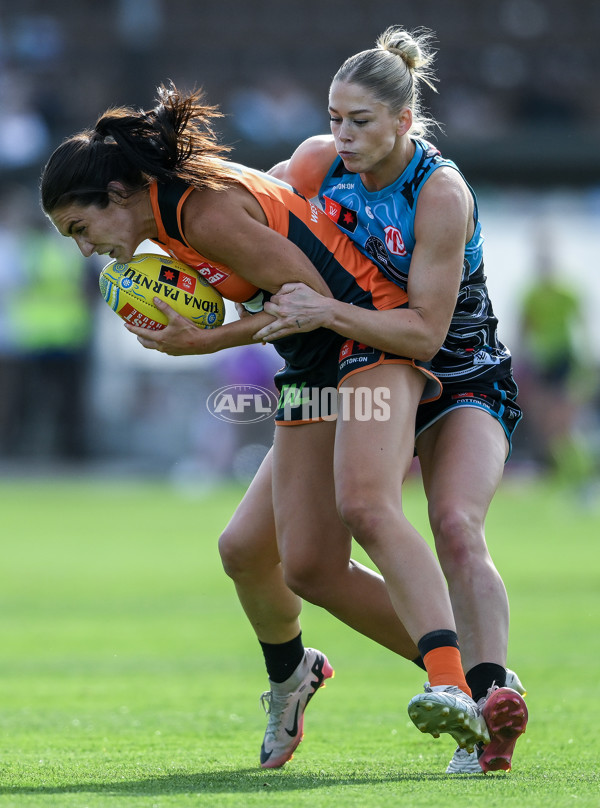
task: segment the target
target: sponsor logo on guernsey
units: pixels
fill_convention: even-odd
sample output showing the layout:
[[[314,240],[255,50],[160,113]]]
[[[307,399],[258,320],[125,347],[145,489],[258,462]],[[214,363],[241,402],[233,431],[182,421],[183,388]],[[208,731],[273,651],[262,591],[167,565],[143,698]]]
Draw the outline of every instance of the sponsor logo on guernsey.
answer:
[[[357,226],[357,212],[342,205],[326,196],[324,197],[325,207],[325,212],[337,225],[350,232],[354,232]]]
[[[226,279],[228,275],[207,262],[203,262],[195,267],[198,272],[210,285],[215,286],[219,284]]]
[[[478,365],[483,364],[487,364],[496,365],[500,364],[502,360],[499,356],[491,354],[484,350],[480,350],[473,356],[473,364]]]
[[[341,205],[340,204],[325,196],[324,198],[325,204],[325,211],[327,215],[335,221],[336,221],[341,209]]]
[[[394,255],[405,256],[407,252],[402,236],[401,231],[396,227],[389,225],[384,230],[386,238],[385,241],[388,251]]]

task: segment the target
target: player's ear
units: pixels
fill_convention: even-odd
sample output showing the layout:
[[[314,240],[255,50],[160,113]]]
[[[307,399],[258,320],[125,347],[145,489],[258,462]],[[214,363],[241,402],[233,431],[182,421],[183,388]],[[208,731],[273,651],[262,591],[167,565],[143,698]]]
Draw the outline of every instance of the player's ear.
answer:
[[[408,107],[403,107],[398,116],[397,133],[400,136],[406,134],[410,129],[412,125],[413,119],[412,110]]]

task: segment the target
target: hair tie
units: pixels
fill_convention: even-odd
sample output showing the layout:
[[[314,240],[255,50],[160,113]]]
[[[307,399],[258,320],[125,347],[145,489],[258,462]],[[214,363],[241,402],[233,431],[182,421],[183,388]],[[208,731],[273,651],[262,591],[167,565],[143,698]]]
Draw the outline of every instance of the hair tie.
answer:
[[[96,129],[91,139],[95,142],[105,143],[112,144],[116,144],[115,138],[111,135],[100,131]]]

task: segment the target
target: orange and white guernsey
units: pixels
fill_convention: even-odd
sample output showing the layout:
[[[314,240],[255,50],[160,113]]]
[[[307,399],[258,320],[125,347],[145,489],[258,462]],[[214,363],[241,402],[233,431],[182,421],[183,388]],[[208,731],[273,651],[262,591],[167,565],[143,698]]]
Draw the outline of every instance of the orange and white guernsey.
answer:
[[[311,261],[327,283],[335,297],[346,302],[372,309],[391,309],[406,305],[408,300],[406,292],[382,276],[375,264],[361,253],[320,208],[299,194],[289,185],[261,172],[233,163],[228,163],[234,180],[249,191],[257,200],[265,214],[269,227],[295,243]],[[182,227],[182,208],[193,188],[183,183],[159,184],[155,182],[150,187],[150,197],[158,231],[156,242],[172,256],[194,268],[226,298],[236,302],[243,303],[255,297],[260,289],[235,274],[227,266],[209,260],[193,248],[186,239]]]
[[[228,161],[232,181],[248,190],[257,200],[265,214],[269,227],[295,244],[309,259],[323,278],[336,299],[357,306],[374,310],[387,310],[408,306],[408,297],[406,291],[383,276],[376,264],[358,250],[354,244],[320,208],[295,191],[290,185],[261,172]],[[193,188],[183,182],[155,183],[150,186],[150,197],[158,231],[156,243],[177,259],[194,268],[227,299],[244,304],[249,311],[257,312],[270,295],[232,272],[227,266],[209,260],[190,245],[185,236],[182,225],[182,209]],[[310,378],[312,384],[319,386],[338,384],[340,362],[349,360],[341,349],[347,344],[346,338],[328,329],[320,328],[310,332],[281,338],[273,345],[287,365],[275,378],[278,388],[285,382],[305,382]],[[424,365],[407,358],[385,353],[379,361],[387,363],[413,364],[432,379],[436,397],[442,387]]]

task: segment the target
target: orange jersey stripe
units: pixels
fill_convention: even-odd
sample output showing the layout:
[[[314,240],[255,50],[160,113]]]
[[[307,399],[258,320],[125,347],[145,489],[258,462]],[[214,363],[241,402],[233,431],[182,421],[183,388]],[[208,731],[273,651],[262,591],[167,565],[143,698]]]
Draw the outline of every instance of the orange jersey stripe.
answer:
[[[294,191],[291,186],[261,172],[233,163],[229,163],[234,179],[256,198],[266,216],[269,227],[295,243],[313,263],[330,287],[333,295],[344,301],[383,310],[407,305],[408,297],[406,291],[385,278],[375,263],[362,254],[347,235],[342,232],[319,207]],[[245,302],[254,296],[259,289],[235,274],[224,265],[208,260],[188,243],[182,230],[182,208],[193,187],[178,186],[175,219],[170,224],[169,233],[162,216],[169,213],[161,203],[157,182],[150,185],[150,198],[158,230],[157,242],[174,257],[195,268],[225,297],[236,302]],[[349,296],[341,275],[351,276],[355,283],[366,295],[354,293]],[[175,196],[168,201],[170,207],[173,203]]]
[[[374,263],[359,251],[351,239],[340,230],[319,207],[294,191],[289,185],[264,174],[236,165],[231,166],[239,171],[239,182],[256,197],[266,216],[270,227],[288,238],[290,237],[289,227],[290,213],[302,221],[344,268],[353,275],[356,282],[362,289],[370,294],[374,307],[381,310],[396,308],[407,304],[408,296],[405,290],[385,278]]]

